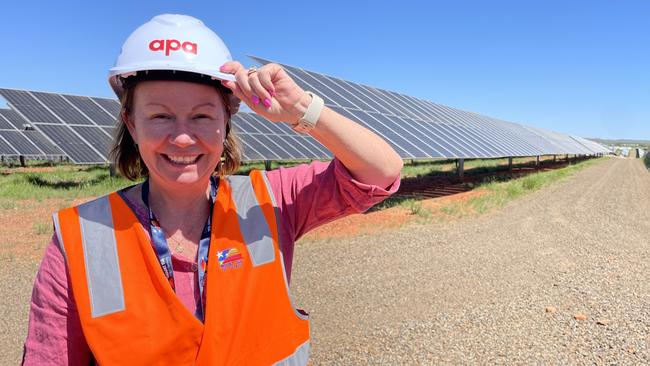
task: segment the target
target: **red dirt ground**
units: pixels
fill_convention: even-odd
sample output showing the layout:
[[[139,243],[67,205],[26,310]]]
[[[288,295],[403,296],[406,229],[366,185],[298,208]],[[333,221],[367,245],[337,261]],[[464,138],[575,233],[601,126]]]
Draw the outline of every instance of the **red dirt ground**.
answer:
[[[380,232],[395,228],[418,219],[417,215],[411,213],[409,209],[398,206],[378,211],[374,211],[363,214],[349,216],[324,225],[310,232],[304,236],[304,240],[316,240],[332,238],[342,238]],[[441,207],[447,206],[456,202],[463,202],[472,197],[476,197],[485,194],[486,190],[479,190],[465,192],[434,198],[422,199],[422,207],[430,211],[433,219],[437,217],[441,218],[445,216],[440,210]]]
[[[45,172],[54,172],[57,168],[53,166],[47,166],[43,167],[26,167],[6,168],[1,170],[0,174],[4,175],[8,175],[13,173],[16,172],[26,173]]]
[[[51,214],[62,208],[82,203],[87,200],[67,201],[63,199],[50,199],[41,201],[31,200],[20,201],[13,207],[3,207],[0,211],[0,222],[4,223],[0,231],[0,261],[9,260],[31,260],[38,261],[42,257],[45,246],[49,243],[53,232],[52,227]]]

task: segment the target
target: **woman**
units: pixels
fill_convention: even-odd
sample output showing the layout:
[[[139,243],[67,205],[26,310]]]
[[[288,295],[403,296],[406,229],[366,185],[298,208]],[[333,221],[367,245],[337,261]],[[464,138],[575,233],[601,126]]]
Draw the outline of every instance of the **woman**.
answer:
[[[160,15],[136,30],[127,40],[108,78],[122,105],[112,154],[122,174],[129,178],[147,177],[145,182],[54,215],[55,233],[37,274],[32,299],[28,335],[25,343],[24,364],[98,364],[305,365],[308,359],[309,333],[307,314],[292,307],[288,291],[294,241],[310,229],[347,214],[364,211],[398,189],[402,160],[386,143],[370,131],[323,106],[321,97],[302,90],[277,64],[247,69],[231,59],[227,49],[216,35],[195,18],[178,15]],[[239,167],[240,150],[229,121],[242,99],[253,111],[274,122],[291,123],[297,131],[310,134],[336,155],[333,161],[265,172],[254,171],[247,177],[229,175]]]

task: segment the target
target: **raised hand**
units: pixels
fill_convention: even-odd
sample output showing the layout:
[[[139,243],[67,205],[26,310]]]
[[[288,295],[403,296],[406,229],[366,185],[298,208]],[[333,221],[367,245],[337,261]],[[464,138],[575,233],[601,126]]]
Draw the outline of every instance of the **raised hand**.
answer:
[[[295,124],[304,113],[311,100],[310,96],[293,81],[289,75],[277,64],[267,64],[258,69],[252,68],[246,69],[239,62],[231,61],[221,66],[220,72],[235,75],[236,81],[222,81],[222,85],[228,88],[252,110],[258,114],[273,122],[285,122]]]

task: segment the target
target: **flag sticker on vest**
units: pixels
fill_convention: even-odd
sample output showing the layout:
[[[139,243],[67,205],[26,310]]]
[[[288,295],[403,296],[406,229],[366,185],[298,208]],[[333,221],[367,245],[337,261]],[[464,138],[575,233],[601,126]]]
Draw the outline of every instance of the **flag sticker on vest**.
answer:
[[[219,264],[222,270],[232,269],[241,267],[243,255],[235,248],[230,248],[222,251],[218,251],[218,258]]]

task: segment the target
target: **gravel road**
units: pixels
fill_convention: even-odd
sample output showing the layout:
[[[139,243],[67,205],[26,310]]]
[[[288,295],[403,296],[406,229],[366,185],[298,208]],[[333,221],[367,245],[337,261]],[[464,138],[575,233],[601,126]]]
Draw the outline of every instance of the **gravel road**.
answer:
[[[559,364],[650,364],[650,175],[640,160],[612,158],[579,172],[568,180],[553,185],[511,203],[499,211],[451,222],[409,226],[380,236],[365,236],[352,239],[304,243],[297,247],[292,279],[294,302],[310,311],[312,319],[312,360],[315,365]]]
[[[296,249],[292,279],[292,290],[296,303],[310,312],[312,320],[312,365],[417,365],[454,364],[650,364],[650,247],[649,243],[650,219],[634,221],[630,217],[648,217],[650,212],[650,175],[639,160],[612,158],[579,172],[575,176],[513,202],[502,209],[483,215],[444,223],[412,224],[391,232],[348,239],[302,242]],[[16,364],[20,358],[26,325],[27,307],[36,263],[9,263],[3,260],[0,270],[2,289],[2,324],[0,364]],[[16,282],[15,270],[26,274]]]

